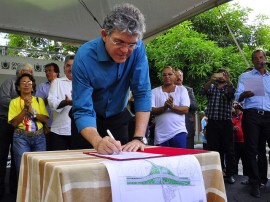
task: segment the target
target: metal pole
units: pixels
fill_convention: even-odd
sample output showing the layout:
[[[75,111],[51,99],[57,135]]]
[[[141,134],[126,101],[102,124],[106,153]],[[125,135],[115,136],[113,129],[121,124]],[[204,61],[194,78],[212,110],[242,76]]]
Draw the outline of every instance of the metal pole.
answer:
[[[235,37],[231,30],[231,29],[226,21],[226,20],[223,15],[220,9],[218,8],[220,7],[217,7],[221,15],[221,16],[225,23],[234,41],[238,49],[247,65],[248,68],[250,65],[245,56],[244,55],[244,54]]]

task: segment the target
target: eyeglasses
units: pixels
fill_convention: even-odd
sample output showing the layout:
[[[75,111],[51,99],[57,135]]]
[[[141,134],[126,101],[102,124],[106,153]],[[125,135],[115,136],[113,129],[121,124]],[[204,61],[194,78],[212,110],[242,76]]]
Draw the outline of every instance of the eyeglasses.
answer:
[[[132,50],[137,48],[139,46],[135,43],[127,43],[120,41],[115,41],[109,36],[111,35],[107,35],[108,37],[114,45],[119,47],[120,48],[127,47],[128,49],[132,49]]]
[[[174,73],[163,73],[162,75],[163,77],[170,76],[174,75]]]
[[[32,85],[32,81],[24,81],[19,84],[21,84],[25,86],[29,86],[27,85],[31,86]]]

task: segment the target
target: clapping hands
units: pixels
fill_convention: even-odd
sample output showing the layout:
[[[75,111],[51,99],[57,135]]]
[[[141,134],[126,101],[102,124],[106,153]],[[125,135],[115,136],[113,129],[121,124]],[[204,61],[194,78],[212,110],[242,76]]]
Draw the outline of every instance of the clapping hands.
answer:
[[[170,96],[169,97],[165,102],[164,107],[165,105],[166,109],[168,108],[172,109],[174,105],[173,102],[173,98],[174,97]]]
[[[31,95],[29,96],[24,97],[23,101],[24,99],[24,108],[28,111],[30,111],[32,107],[31,105],[32,103],[32,96]]]

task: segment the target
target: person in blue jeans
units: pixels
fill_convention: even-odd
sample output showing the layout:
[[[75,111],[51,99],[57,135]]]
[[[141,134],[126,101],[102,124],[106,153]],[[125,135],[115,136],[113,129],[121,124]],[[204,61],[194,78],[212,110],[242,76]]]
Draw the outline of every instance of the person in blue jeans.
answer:
[[[28,74],[23,74],[18,77],[15,84],[17,93],[18,93],[19,97],[12,99],[9,106],[8,117],[8,122],[14,127],[13,144],[13,149],[16,168],[18,174],[19,174],[21,159],[24,152],[39,151],[46,151],[46,141],[45,136],[43,130],[43,123],[47,122],[49,118],[43,99],[31,95],[35,90],[36,85],[35,80],[32,75]]]
[[[21,63],[16,70],[16,76],[8,79],[3,82],[0,87],[0,126],[1,130],[0,137],[0,199],[5,196],[7,186],[6,181],[6,176],[8,157],[10,152],[11,158],[11,165],[9,175],[9,190],[10,194],[17,194],[17,177],[15,164],[13,152],[12,148],[13,142],[13,137],[14,129],[12,125],[8,123],[8,112],[10,101],[14,98],[18,97],[16,90],[15,84],[17,77],[24,73],[33,74],[33,66],[28,63]]]

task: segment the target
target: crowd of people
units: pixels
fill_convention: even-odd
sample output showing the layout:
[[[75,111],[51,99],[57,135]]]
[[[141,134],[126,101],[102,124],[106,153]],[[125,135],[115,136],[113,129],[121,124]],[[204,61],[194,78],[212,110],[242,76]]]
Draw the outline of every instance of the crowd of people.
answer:
[[[220,153],[222,167],[226,174],[226,181],[232,185],[235,181],[233,175],[238,174],[238,163],[241,158],[243,169],[243,175],[248,176],[248,179],[240,183],[251,186],[250,194],[257,198],[261,198],[261,188],[265,187],[268,180],[267,175],[268,163],[266,155],[266,144],[270,139],[269,127],[270,115],[270,103],[269,88],[270,76],[265,64],[267,60],[264,50],[255,50],[252,54],[251,59],[254,67],[246,69],[246,71],[240,75],[236,90],[230,80],[229,74],[225,69],[221,69],[211,76],[211,77],[204,87],[204,91],[208,99],[206,110],[207,124],[205,133],[208,150],[217,151]]]
[[[0,88],[0,126],[3,130],[0,134],[0,197],[4,195],[6,166],[9,151],[11,147],[10,192],[16,192],[17,182],[20,170],[20,164],[23,152],[94,148],[98,153],[105,154],[119,153],[123,151],[131,151],[144,150],[151,128],[155,145],[194,149],[194,138],[195,134],[194,115],[198,108],[193,89],[182,84],[184,76],[182,71],[171,66],[164,67],[161,72],[162,85],[151,90],[148,63],[146,52],[142,39],[145,28],[144,16],[137,8],[129,4],[124,4],[117,7],[106,16],[101,32],[101,37],[83,44],[75,55],[67,55],[64,62],[64,76],[60,77],[60,69],[56,63],[50,63],[45,66],[45,73],[48,81],[37,85],[33,73],[33,67],[29,64],[22,64],[17,68],[16,77],[4,81]],[[270,76],[268,71],[265,67],[266,55],[262,50],[255,50],[252,55],[253,68],[241,75],[236,89],[230,80],[230,73],[225,69],[220,69],[211,75],[204,87],[203,92],[207,97],[208,102],[205,111],[200,113],[202,125],[202,136],[205,149],[220,152],[222,167],[225,173],[225,181],[231,184],[235,183],[234,175],[238,173],[237,165],[241,158],[244,168],[244,175],[248,176],[248,180],[242,183],[251,186],[251,196],[260,197],[260,190],[267,182],[266,141],[270,142]],[[256,87],[261,86],[261,91],[257,92],[247,88],[247,82],[256,82]],[[132,115],[127,107],[130,90],[132,94]],[[107,130],[110,130],[114,137],[107,136]],[[149,127],[150,113],[153,118]],[[45,127],[50,129],[45,136]],[[130,123],[134,124],[131,131]]]

